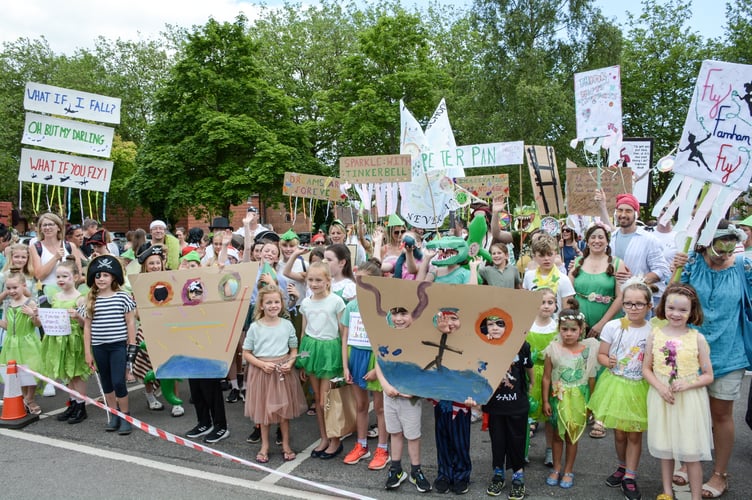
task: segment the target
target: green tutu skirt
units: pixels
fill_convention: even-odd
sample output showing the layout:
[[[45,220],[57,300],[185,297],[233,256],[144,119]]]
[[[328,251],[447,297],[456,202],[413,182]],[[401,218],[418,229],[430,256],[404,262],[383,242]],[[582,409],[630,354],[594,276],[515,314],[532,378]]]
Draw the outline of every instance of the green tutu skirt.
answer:
[[[544,369],[544,364],[533,364],[534,378],[534,384],[531,385],[529,392],[529,397],[532,403],[534,400],[538,404],[530,404],[529,418],[537,422],[544,422],[548,420],[548,417],[543,413],[542,394],[542,381]]]
[[[343,376],[342,353],[341,339],[339,337],[331,340],[318,340],[313,338],[308,335],[304,335],[299,346],[299,356],[296,362],[296,367],[303,370],[308,374],[316,377],[320,379],[331,379]]]
[[[44,362],[43,374],[54,379],[69,380],[75,377],[88,378],[91,372],[85,360],[83,333],[75,327],[70,335],[60,336],[54,336],[46,335],[42,341],[42,355]]]
[[[644,432],[647,428],[647,396],[649,385],[645,380],[633,380],[615,375],[609,370],[605,370],[598,379],[588,406],[599,421],[607,428],[611,428],[627,432]]]

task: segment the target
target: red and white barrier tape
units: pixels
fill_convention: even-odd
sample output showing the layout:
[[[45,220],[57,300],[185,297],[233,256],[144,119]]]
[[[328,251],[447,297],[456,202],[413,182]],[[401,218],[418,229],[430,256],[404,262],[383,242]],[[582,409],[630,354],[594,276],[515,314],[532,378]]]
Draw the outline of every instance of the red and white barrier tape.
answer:
[[[218,457],[288,479],[344,497],[362,500],[375,500],[372,498],[298,477],[228,454],[183,438],[153,426],[110,407],[105,404],[69,388],[60,383],[19,364],[18,368],[45,382],[53,385],[57,388],[98,407],[129,422],[135,427],[151,435],[173,443]]]

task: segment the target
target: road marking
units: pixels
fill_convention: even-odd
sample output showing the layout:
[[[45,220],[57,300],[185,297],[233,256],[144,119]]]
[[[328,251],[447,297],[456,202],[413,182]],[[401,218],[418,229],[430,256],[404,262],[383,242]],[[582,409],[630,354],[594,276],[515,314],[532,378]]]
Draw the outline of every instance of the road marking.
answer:
[[[262,481],[253,481],[237,478],[176,465],[168,464],[149,459],[95,448],[88,446],[52,438],[30,434],[19,431],[0,429],[0,435],[35,443],[77,452],[92,456],[129,463],[161,471],[193,478],[203,479],[256,491],[265,492],[293,498],[300,498],[303,492],[307,499],[330,499],[335,497],[315,493],[311,491],[299,490],[278,486]]]

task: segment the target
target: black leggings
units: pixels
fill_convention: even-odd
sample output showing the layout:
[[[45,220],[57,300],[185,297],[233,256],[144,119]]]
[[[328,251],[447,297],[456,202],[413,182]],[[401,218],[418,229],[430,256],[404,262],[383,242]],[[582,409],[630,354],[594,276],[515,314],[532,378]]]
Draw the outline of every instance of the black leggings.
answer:
[[[126,362],[126,341],[119,342],[100,344],[92,346],[92,351],[100,376],[103,390],[106,395],[114,391],[117,398],[122,398],[128,395],[127,385],[125,380]]]

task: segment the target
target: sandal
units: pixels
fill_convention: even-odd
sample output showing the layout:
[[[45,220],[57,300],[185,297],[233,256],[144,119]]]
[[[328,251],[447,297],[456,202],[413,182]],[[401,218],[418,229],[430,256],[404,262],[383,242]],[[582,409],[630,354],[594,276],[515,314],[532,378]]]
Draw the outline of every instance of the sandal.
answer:
[[[294,451],[283,451],[283,460],[287,462],[292,461],[296,459],[297,455]]]
[[[601,422],[596,420],[589,434],[590,438],[599,439],[606,437],[606,431]]]
[[[268,454],[260,452],[256,455],[255,461],[259,463],[264,464],[269,462]]]
[[[315,405],[311,405],[306,412],[306,415],[309,416],[316,416],[316,414],[317,414]]]
[[[688,476],[686,472],[682,470],[678,470],[673,473],[672,480],[673,484],[679,486],[684,486],[688,484]]]
[[[549,475],[546,480],[546,484],[550,486],[556,486],[559,484],[561,475],[560,475],[559,471],[552,471]]]
[[[702,498],[706,498],[709,499],[714,498],[718,498],[725,494],[729,490],[728,483],[728,474],[724,473],[714,472],[713,475],[716,475],[722,478],[724,482],[723,489],[719,490],[711,486],[707,483],[702,484]]]
[[[565,473],[559,483],[559,486],[564,489],[569,489],[573,487],[574,475],[574,473]]]
[[[532,438],[537,430],[538,428],[538,422],[534,422],[529,425],[529,437]]]
[[[42,412],[41,407],[34,401],[28,402],[24,401],[24,403],[28,412],[33,415],[40,415]]]

